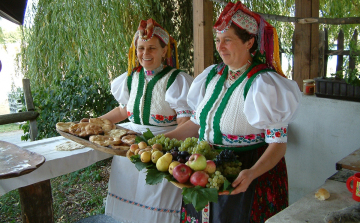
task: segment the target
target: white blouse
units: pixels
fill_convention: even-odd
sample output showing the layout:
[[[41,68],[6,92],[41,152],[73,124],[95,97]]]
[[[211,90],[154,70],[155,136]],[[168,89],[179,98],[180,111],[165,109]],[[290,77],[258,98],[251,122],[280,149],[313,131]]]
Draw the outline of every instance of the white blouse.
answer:
[[[170,107],[176,111],[178,118],[183,117],[190,117],[189,113],[185,113],[182,111],[187,111],[191,110],[187,103],[187,94],[190,88],[193,78],[189,75],[184,72],[180,72],[173,83],[168,89],[165,96],[165,101],[169,103]],[[122,107],[124,107],[128,104],[129,98],[129,91],[127,85],[127,72],[121,75],[113,80],[111,84],[111,91],[116,100],[119,102]],[[146,76],[146,81],[149,82],[153,76]]]
[[[290,122],[295,119],[302,95],[296,82],[285,78],[274,72],[267,71],[259,74],[253,81],[245,100],[243,110],[249,124],[258,129],[270,130],[278,128],[287,127]],[[208,74],[215,65],[211,65],[195,78],[190,88],[187,101],[190,107],[196,112],[205,95],[205,85]],[[277,142],[286,142],[288,137],[275,138],[265,137],[265,141],[268,143]],[[199,125],[199,120],[196,119],[196,115],[192,115],[191,119],[194,123]],[[225,82],[225,87],[228,88],[229,84]]]

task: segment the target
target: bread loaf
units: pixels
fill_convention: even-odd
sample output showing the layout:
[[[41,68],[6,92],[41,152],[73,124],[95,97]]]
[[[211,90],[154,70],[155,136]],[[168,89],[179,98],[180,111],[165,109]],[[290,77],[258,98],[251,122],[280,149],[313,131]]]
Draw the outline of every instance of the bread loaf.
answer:
[[[317,199],[322,201],[328,199],[330,197],[330,193],[325,189],[324,188],[320,188],[315,194],[315,198],[317,198]]]

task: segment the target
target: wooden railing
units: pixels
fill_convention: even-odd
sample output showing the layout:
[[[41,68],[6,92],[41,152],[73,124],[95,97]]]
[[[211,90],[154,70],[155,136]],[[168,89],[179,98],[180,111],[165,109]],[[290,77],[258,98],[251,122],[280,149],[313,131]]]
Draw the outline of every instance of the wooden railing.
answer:
[[[355,52],[352,48],[352,47],[356,49],[357,45],[358,32],[356,29],[354,32],[351,41],[354,45],[349,45],[349,50],[345,50],[344,41],[344,34],[342,30],[339,31],[337,42],[337,50],[333,50],[329,49],[327,29],[323,29],[325,30],[320,34],[324,36],[323,37],[324,42],[323,45],[324,47],[322,51],[320,47],[320,58],[324,58],[324,64],[320,68],[319,76],[326,76],[328,60],[328,57],[331,56],[337,55],[337,59],[336,72],[344,70],[343,66],[344,56],[349,56],[349,69],[355,69],[356,63],[356,56],[360,56],[360,52]],[[322,43],[320,43],[321,47]]]
[[[31,95],[30,80],[28,79],[24,79],[22,80],[23,84],[23,90],[26,104],[27,110],[26,112],[21,112],[12,114],[0,115],[0,125],[26,121],[30,121],[30,138],[33,142],[36,138],[38,133],[37,128],[36,119],[39,115],[39,113],[35,111],[35,108],[33,102],[32,93]]]

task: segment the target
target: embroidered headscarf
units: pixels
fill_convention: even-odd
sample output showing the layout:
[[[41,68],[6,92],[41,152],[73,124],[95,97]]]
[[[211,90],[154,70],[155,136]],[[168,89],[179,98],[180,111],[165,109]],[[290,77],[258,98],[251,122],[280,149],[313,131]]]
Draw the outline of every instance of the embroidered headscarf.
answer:
[[[167,65],[179,69],[179,66],[177,50],[177,42],[169,35],[167,31],[154,20],[150,18],[146,22],[145,20],[141,20],[138,28],[134,36],[133,40],[129,49],[128,60],[128,75],[130,75],[132,70],[139,65],[136,61],[136,44],[139,39],[143,41],[147,41],[151,39],[154,35],[157,37],[168,46],[167,51],[166,58]]]
[[[222,33],[228,30],[232,22],[240,28],[246,30],[250,34],[255,35],[258,43],[258,49],[261,54],[265,53],[266,63],[269,67],[275,69],[280,75],[285,76],[282,71],[280,63],[279,51],[278,36],[275,28],[266,21],[264,19],[262,16],[249,10],[246,6],[240,2],[234,3],[230,2],[227,4],[213,27],[217,32]]]

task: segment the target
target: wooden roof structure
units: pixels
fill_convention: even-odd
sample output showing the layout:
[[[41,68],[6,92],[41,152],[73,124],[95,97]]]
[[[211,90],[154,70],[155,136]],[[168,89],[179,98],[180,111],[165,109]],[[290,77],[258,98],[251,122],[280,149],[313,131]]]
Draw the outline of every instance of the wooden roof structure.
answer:
[[[299,0],[295,0],[295,18],[292,18],[295,23],[295,27],[293,43],[294,55],[293,79],[298,83],[300,90],[302,90],[303,79],[312,79],[320,76],[319,73],[320,68],[319,65],[319,24],[320,20],[332,20],[319,18],[319,0],[309,0],[305,1]],[[213,1],[220,2],[216,0],[193,0],[193,16],[194,38],[194,75],[196,76],[202,72],[205,68],[213,63],[213,54],[208,53],[213,51],[213,39],[212,35],[213,17]],[[355,23],[359,23],[360,18],[356,18]],[[326,21],[323,23],[331,23]]]

